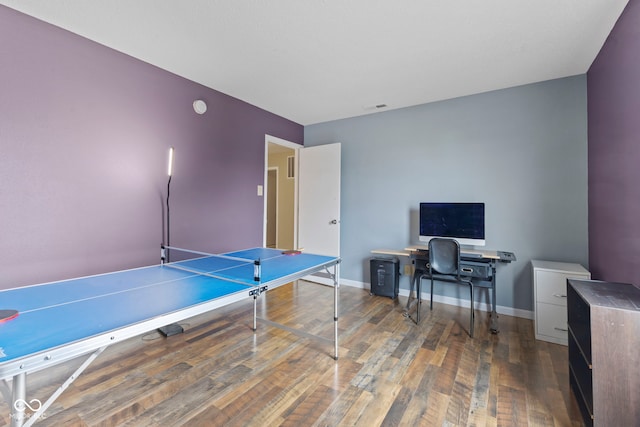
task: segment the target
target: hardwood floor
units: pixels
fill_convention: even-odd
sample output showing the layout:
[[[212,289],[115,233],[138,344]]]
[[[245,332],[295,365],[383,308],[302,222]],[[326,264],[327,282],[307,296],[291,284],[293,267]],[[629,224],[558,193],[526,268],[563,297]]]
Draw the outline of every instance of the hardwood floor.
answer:
[[[332,359],[333,345],[305,338],[259,323],[255,335],[251,329],[252,303],[248,300],[184,321],[185,333],[165,339],[155,332],[109,347],[47,410],[36,426],[92,426],[96,425],[151,426],[516,426],[581,426],[579,411],[569,391],[567,347],[534,340],[533,321],[500,315],[501,332],[496,336],[488,333],[488,313],[476,311],[475,339],[468,337],[468,309],[435,303],[433,312],[423,303],[420,326],[402,316],[403,297],[398,301],[369,295],[368,291],[344,286],[340,290],[340,359]],[[332,288],[301,282],[270,291],[258,308],[260,316],[330,338],[333,330]],[[28,398],[46,400],[82,361],[76,361],[28,376]],[[0,426],[9,424],[9,405],[0,403]]]

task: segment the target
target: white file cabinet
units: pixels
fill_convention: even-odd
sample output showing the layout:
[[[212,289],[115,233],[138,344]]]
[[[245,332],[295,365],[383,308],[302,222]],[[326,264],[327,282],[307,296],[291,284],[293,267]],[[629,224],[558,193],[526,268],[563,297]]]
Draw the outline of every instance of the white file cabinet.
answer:
[[[567,278],[590,279],[590,273],[581,264],[536,260],[531,260],[532,266],[535,308],[535,338],[546,341],[564,345],[568,344],[567,325]]]

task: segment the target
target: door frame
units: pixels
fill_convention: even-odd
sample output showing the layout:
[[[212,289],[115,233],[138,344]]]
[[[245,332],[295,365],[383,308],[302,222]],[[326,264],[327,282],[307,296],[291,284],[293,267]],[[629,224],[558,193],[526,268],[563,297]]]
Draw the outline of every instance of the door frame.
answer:
[[[275,204],[274,208],[275,212],[274,224],[275,234],[274,238],[275,242],[275,248],[279,248],[279,226],[278,222],[279,208],[279,192],[278,188],[279,172],[279,167],[268,167],[267,174],[267,179],[270,172],[275,174],[275,198],[274,202]],[[268,203],[270,195],[273,189],[269,188],[269,179],[268,178],[264,187],[268,190],[264,192],[265,196],[265,213],[267,220],[265,223],[265,228],[268,228],[269,221],[268,220]],[[262,246],[267,247],[268,241],[267,237],[268,235],[268,229],[265,232],[265,242]]]
[[[265,247],[267,243],[267,192],[269,191],[268,186],[268,175],[269,143],[270,143],[282,146],[293,150],[294,154],[295,173],[294,180],[294,211],[293,238],[294,246],[297,246],[298,236],[298,161],[299,149],[304,147],[300,144],[296,143],[280,138],[265,134],[265,145],[264,168],[264,176],[263,180],[265,189],[264,188],[263,206],[263,247]]]

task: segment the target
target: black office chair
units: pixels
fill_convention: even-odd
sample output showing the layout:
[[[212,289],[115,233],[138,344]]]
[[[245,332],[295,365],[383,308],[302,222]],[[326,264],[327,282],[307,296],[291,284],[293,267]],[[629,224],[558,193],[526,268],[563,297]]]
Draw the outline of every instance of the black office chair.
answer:
[[[443,238],[434,238],[429,241],[429,263],[426,271],[422,272],[418,280],[418,291],[420,288],[420,283],[424,277],[431,279],[430,304],[431,311],[433,307],[433,286],[435,280],[443,282],[454,283],[468,286],[470,291],[470,320],[469,335],[473,338],[474,330],[474,308],[473,285],[470,278],[465,278],[460,275],[460,249],[459,244],[456,240]]]

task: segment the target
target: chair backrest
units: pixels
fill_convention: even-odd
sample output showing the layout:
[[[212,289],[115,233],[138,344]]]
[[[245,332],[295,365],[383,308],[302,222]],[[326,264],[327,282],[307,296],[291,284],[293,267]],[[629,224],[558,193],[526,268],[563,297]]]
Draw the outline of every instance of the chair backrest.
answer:
[[[434,238],[429,241],[429,260],[431,269],[438,273],[448,275],[459,275],[460,253],[459,243],[455,239],[438,238]]]

